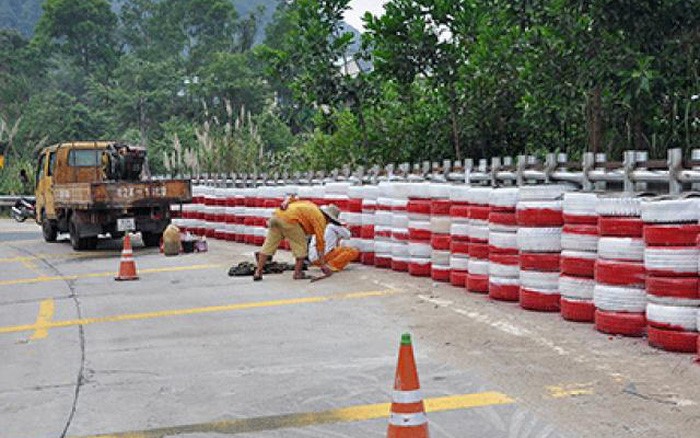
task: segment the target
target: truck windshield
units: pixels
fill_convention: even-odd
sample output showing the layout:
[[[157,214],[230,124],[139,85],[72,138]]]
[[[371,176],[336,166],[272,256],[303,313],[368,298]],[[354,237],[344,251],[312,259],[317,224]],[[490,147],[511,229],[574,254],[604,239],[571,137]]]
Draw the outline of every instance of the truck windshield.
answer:
[[[76,167],[94,167],[99,165],[102,152],[102,150],[97,149],[93,149],[77,150],[78,149],[69,151],[69,165]]]

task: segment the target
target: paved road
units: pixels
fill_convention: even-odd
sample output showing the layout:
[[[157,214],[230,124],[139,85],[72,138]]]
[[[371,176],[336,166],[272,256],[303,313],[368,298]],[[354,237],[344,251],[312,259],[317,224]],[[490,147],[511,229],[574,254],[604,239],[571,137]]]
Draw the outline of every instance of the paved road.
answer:
[[[433,437],[658,436],[677,436],[697,429],[700,374],[689,356],[656,352],[636,341],[599,338],[588,327],[564,324],[554,316],[529,313],[421,279],[359,266],[322,282],[291,281],[289,274],[270,275],[261,283],[225,275],[230,264],[250,258],[251,246],[210,241],[210,253],[166,258],[151,249],[136,248],[136,258],[141,278],[138,282],[114,282],[113,277],[119,262],[119,244],[102,241],[98,250],[75,254],[66,243],[47,244],[41,241],[36,225],[0,221],[0,420],[2,437],[81,437],[99,435],[146,437],[176,436],[205,437],[227,434],[250,437],[377,437],[384,435],[400,335],[404,330],[413,333],[418,366]]]

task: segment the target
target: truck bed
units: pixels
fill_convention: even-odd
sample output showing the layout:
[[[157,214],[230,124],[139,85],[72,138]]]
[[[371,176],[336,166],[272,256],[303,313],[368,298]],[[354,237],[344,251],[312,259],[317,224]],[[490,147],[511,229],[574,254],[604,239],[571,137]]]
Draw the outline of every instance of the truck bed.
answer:
[[[189,180],[158,180],[137,182],[115,181],[80,183],[60,184],[54,185],[54,196],[55,206],[59,208],[84,209],[110,209],[140,207],[158,204],[191,202],[191,185]]]

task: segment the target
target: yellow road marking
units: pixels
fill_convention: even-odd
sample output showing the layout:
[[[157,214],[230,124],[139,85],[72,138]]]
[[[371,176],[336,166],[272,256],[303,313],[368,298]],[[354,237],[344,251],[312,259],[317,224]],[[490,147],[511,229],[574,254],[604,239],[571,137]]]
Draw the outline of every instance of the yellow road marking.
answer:
[[[360,405],[323,411],[229,420],[160,428],[147,430],[86,436],[80,438],[161,438],[167,436],[201,433],[237,434],[325,424],[356,422],[389,417],[390,403],[378,403],[380,404]],[[497,392],[476,393],[425,399],[425,407],[427,413],[489,406],[511,404],[516,402],[507,395]]]
[[[558,398],[571,397],[585,395],[589,395],[593,394],[592,383],[574,383],[572,384],[568,384],[549,386],[546,387],[549,393],[549,396],[553,398]]]
[[[41,300],[39,311],[35,325],[36,328],[33,334],[30,338],[30,340],[45,339],[48,335],[48,327],[54,314],[54,299],[47,299],[42,301]]]
[[[115,271],[83,274],[54,276],[42,276],[22,279],[0,280],[0,286],[16,285],[68,280],[73,280],[87,278],[112,277],[116,275],[117,268]],[[140,269],[138,273],[143,274],[169,272],[175,272],[196,270],[213,269],[222,267],[222,264],[201,264],[196,265],[156,268]]]
[[[120,257],[120,253],[115,251],[114,252],[106,251],[97,251],[89,252],[84,251],[79,253],[55,254],[38,254],[30,256],[24,256],[4,257],[0,258],[0,263],[21,263],[29,261],[29,262],[44,259],[50,259],[95,258],[97,259],[102,258],[116,258]]]
[[[348,300],[382,296],[397,293],[394,289],[380,291],[358,292],[324,296],[309,297],[270,301],[243,303],[225,305],[183,309],[168,310],[131,314],[127,314],[59,321],[49,321],[40,327],[36,324],[0,327],[0,334],[33,331],[39,328],[48,329],[101,323],[131,321],[167,317],[244,310],[267,307],[275,307],[299,304],[317,303],[335,300]]]

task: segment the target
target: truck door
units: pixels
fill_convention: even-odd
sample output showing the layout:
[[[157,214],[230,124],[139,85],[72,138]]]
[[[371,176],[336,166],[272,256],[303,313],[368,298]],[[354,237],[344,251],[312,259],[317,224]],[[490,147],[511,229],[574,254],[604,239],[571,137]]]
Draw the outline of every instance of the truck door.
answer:
[[[56,219],[56,213],[55,209],[53,185],[53,178],[56,168],[57,152],[53,151],[48,154],[48,164],[46,167],[46,174],[44,184],[46,184],[45,195],[45,208],[47,216],[52,219]]]
[[[35,179],[35,196],[36,200],[37,222],[40,222],[44,220],[44,218],[40,216],[45,207],[45,198],[44,193],[45,189],[44,184],[45,160],[46,154],[42,153],[39,158],[36,170]]]

